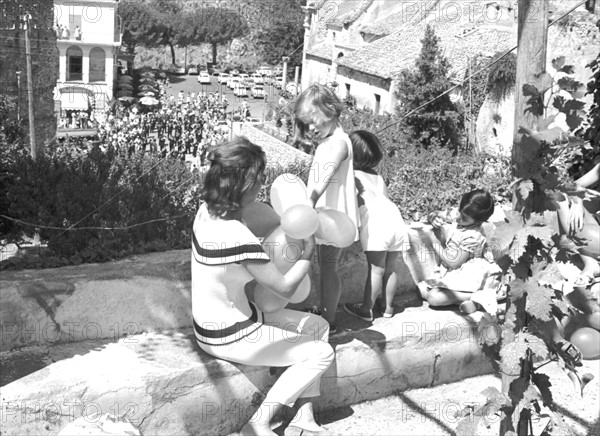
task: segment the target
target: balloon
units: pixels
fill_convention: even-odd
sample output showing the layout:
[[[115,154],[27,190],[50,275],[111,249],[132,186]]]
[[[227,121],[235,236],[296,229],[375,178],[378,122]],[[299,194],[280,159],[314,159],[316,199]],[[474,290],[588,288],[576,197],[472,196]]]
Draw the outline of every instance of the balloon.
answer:
[[[281,217],[281,227],[286,234],[297,239],[304,239],[314,234],[319,226],[319,221],[317,213],[314,209],[307,205],[298,204],[290,207],[285,211]]]
[[[284,308],[288,304],[288,300],[285,299],[279,296],[272,291],[265,287],[260,284],[257,284],[254,291],[254,302],[256,303],[260,310],[266,313],[270,313],[275,312]]]
[[[325,207],[317,208],[319,222],[319,226],[314,236],[323,241],[329,245],[333,245],[342,248],[350,246],[355,241],[357,229],[353,221],[345,214],[334,209]]]
[[[600,330],[600,312],[595,312],[593,313],[588,315],[587,318],[588,323],[590,327],[594,328],[596,330]]]
[[[264,237],[273,231],[276,227],[280,225],[280,217],[270,206],[265,203],[255,201],[244,206],[242,210],[242,218],[246,225],[256,237]]]
[[[290,302],[295,304],[303,302],[309,296],[311,288],[311,282],[308,273],[301,282],[296,290],[290,299]]]
[[[600,358],[600,332],[590,327],[582,327],[574,332],[569,341],[580,350],[583,358],[586,359],[596,359]]]
[[[290,173],[284,173],[277,177],[272,184],[270,192],[271,203],[274,209],[280,216],[290,207],[297,204],[304,204],[307,200],[307,188],[303,181],[297,176]]]
[[[281,226],[279,226],[264,239],[262,244],[264,250],[275,265],[282,274],[286,273],[301,256],[303,251],[303,242],[300,240],[292,238],[284,232]]]

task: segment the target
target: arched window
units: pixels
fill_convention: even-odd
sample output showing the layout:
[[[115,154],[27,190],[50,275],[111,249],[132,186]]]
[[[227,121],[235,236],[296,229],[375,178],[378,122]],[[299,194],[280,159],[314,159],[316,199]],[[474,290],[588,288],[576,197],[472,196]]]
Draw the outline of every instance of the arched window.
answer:
[[[105,51],[101,48],[95,47],[90,51],[89,58],[89,81],[92,82],[105,82]]]
[[[70,46],[67,50],[66,54],[67,60],[67,68],[66,81],[81,81],[83,78],[83,53],[81,49],[77,46]]]

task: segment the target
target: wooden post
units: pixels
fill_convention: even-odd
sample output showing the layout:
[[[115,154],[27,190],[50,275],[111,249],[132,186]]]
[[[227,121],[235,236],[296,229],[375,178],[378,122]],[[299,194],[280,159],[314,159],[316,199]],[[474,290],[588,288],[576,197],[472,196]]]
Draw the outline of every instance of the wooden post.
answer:
[[[523,85],[530,83],[538,88],[538,76],[545,72],[546,61],[548,15],[548,0],[518,0],[518,40],[515,94],[515,112],[512,157],[513,176],[518,176],[521,170],[527,163],[520,150],[522,134],[518,133],[520,126],[537,129],[539,118],[529,113],[525,114],[526,100],[522,91]],[[515,342],[515,330],[521,329],[517,319],[512,319],[516,326],[514,330],[505,328],[502,339],[505,345]],[[502,372],[501,376],[502,382],[502,392],[508,395],[511,383],[519,376]],[[504,415],[501,421],[499,435],[504,436],[512,427],[511,416]],[[506,313],[509,314],[510,299],[507,299]],[[513,207],[517,206],[514,195],[513,197]]]
[[[31,16],[28,12],[23,16],[23,20],[25,31],[26,55],[27,89],[28,97],[29,125],[30,143],[32,159],[37,159],[37,151],[35,134],[34,115],[33,87],[31,57],[31,48],[29,36],[29,24]]]
[[[518,0],[518,39],[517,62],[515,93],[515,112],[512,157],[512,162],[518,176],[521,165],[527,163],[522,161],[519,151],[521,136],[518,128],[522,126],[537,130],[540,117],[535,116],[529,112],[525,114],[526,104],[526,99],[523,95],[522,88],[524,84],[531,84],[539,88],[538,76],[545,72],[546,64],[547,35],[548,21],[548,0]]]

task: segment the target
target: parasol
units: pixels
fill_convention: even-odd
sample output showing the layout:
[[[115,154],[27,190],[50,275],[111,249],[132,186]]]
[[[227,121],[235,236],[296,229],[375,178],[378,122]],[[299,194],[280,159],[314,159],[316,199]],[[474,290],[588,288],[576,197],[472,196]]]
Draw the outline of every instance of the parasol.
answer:
[[[139,100],[140,103],[146,105],[155,105],[159,103],[159,101],[153,97],[147,96]]]

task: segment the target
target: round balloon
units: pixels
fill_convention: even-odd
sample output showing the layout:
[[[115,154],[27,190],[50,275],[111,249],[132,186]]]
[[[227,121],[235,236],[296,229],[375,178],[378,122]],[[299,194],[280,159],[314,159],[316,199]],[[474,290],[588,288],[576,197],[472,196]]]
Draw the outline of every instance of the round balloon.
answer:
[[[600,358],[600,332],[590,327],[582,327],[574,332],[570,338],[570,342],[580,350],[583,358],[586,359],[596,359]]]
[[[272,313],[282,309],[288,304],[288,300],[285,299],[277,295],[271,290],[267,288],[260,284],[257,284],[254,291],[254,301],[262,312],[268,313]]]
[[[315,237],[327,244],[336,246],[342,248],[350,246],[355,241],[357,232],[356,226],[349,216],[343,213],[331,208],[320,207],[316,209],[318,213],[319,226],[315,234]]]
[[[299,204],[290,207],[285,211],[281,217],[281,227],[286,234],[297,239],[303,239],[307,238],[315,233],[319,225],[318,214],[314,209],[306,205]]]
[[[600,330],[600,311],[599,313],[598,311],[591,314],[587,315],[587,319],[588,325],[596,330]]]
[[[264,239],[262,243],[263,248],[271,260],[282,274],[287,272],[301,256],[303,251],[303,242],[288,235],[284,232],[281,226],[278,226],[268,235]]]
[[[255,201],[244,206],[242,210],[242,219],[246,225],[255,236],[260,237],[264,237],[271,233],[276,227],[280,225],[280,218],[273,208],[266,204],[258,201]]]
[[[309,296],[311,288],[311,283],[309,275],[306,275],[299,285],[298,287],[290,299],[290,302],[295,304],[303,302]]]
[[[270,192],[271,203],[274,209],[280,216],[290,207],[297,204],[304,204],[307,200],[307,188],[303,181],[296,175],[289,173],[284,173],[277,177],[272,184]]]

